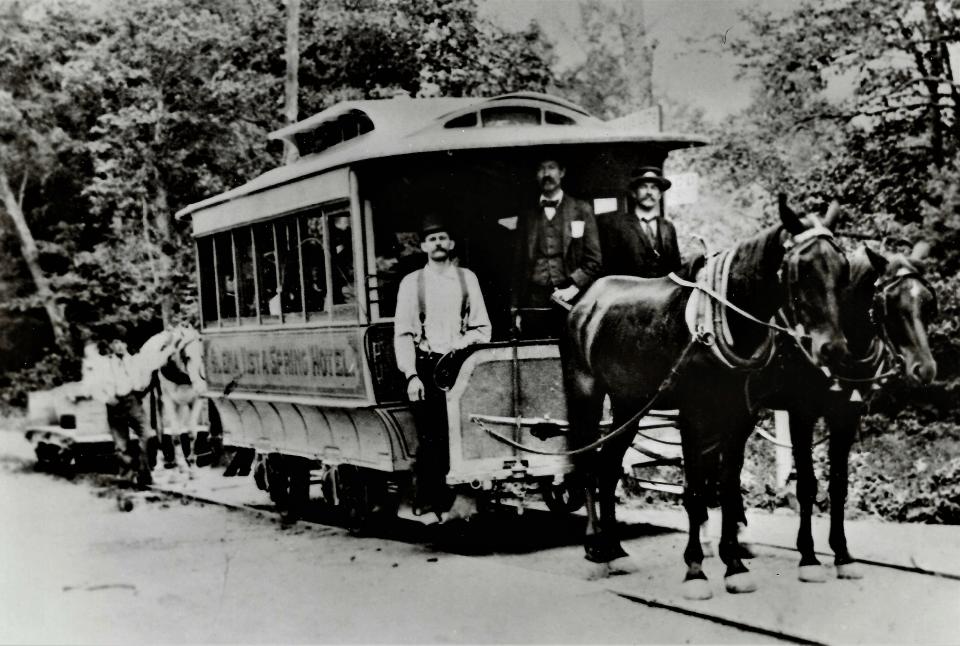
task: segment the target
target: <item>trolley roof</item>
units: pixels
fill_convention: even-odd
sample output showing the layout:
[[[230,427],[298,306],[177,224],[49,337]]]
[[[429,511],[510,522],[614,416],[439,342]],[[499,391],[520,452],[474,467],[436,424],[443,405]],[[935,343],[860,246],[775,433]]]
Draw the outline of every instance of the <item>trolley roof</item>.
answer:
[[[238,187],[186,207],[175,214],[178,219],[213,206],[361,161],[440,151],[587,144],[653,144],[665,150],[697,146],[708,143],[699,136],[664,132],[623,119],[606,122],[596,118],[577,105],[558,97],[533,92],[518,92],[490,98],[400,98],[341,102],[309,118],[270,133],[270,139],[288,141],[297,145],[302,157],[296,162],[273,169]],[[539,121],[518,123],[516,117],[526,115],[541,114]]]

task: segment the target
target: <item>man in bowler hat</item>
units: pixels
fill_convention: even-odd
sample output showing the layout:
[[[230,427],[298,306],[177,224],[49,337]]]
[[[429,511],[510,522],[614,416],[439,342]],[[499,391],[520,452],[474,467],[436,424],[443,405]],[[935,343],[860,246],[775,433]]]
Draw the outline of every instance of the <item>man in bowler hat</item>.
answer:
[[[598,222],[603,256],[603,275],[628,275],[648,278],[664,276],[681,268],[681,259],[674,225],[662,215],[661,204],[662,195],[672,185],[657,167],[641,167],[635,171],[630,180],[626,213],[611,213],[600,217]]]
[[[415,508],[420,513],[431,511],[441,514],[451,508],[455,501],[446,485],[445,478],[449,468],[448,425],[445,393],[436,386],[434,376],[438,361],[447,353],[491,340],[491,326],[477,277],[473,272],[454,263],[451,254],[455,244],[443,219],[437,214],[430,213],[424,216],[421,225],[421,248],[427,255],[426,265],[404,277],[399,286],[394,323],[394,346],[397,365],[406,378],[406,390],[414,417],[418,440],[418,447],[414,472],[417,480]]]

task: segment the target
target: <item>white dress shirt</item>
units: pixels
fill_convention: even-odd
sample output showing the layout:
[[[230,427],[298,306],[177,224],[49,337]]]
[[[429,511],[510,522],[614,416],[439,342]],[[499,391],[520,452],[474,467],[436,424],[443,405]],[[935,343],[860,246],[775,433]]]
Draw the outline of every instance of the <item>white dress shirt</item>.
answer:
[[[394,347],[398,367],[407,377],[415,373],[416,351],[446,354],[452,350],[487,341],[491,339],[491,325],[476,275],[468,269],[461,269],[451,264],[439,270],[429,263],[424,267],[425,321],[422,331],[419,313],[418,272],[413,272],[404,277],[399,286],[394,323]],[[462,290],[458,271],[463,271],[469,298],[470,309],[465,331],[461,333]]]
[[[558,191],[556,198],[550,198],[541,194],[539,201],[541,204],[546,201],[555,201],[559,204],[562,200],[564,196],[562,189]],[[546,206],[542,208],[544,213],[548,221],[552,221],[553,217],[555,217],[558,207]]]
[[[646,212],[636,209],[635,214],[640,222],[643,229],[651,241],[657,241],[657,219],[658,215],[654,212]]]

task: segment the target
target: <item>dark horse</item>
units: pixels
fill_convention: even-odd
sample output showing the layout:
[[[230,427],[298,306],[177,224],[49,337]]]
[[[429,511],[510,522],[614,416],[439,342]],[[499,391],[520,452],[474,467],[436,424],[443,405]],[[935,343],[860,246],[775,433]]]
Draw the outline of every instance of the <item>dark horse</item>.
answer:
[[[713,335],[693,335],[684,318],[692,290],[669,277],[650,279],[610,275],[597,281],[571,311],[561,343],[572,447],[586,447],[596,440],[604,395],[610,395],[615,429],[628,429],[637,416],[656,399],[656,408],[678,407],[686,481],[684,503],[690,522],[689,540],[683,556],[688,566],[684,593],[693,599],[711,596],[702,567],[703,554],[698,530],[717,494],[724,513],[719,553],[726,566],[726,588],[737,593],[757,588],[742,560],[736,524],[743,514],[739,483],[745,443],[753,427],[753,412],[748,409],[744,395],[747,375],[762,366],[751,360],[768,345],[770,329],[765,323],[780,309],[788,310],[792,332],[810,340],[814,358],[834,370],[847,357],[847,345],[840,326],[837,293],[848,278],[848,261],[825,227],[805,225],[781,200],[780,225],[769,228],[721,257],[730,259],[723,283],[728,303],[760,320],[731,314],[728,323],[730,343],[741,369],[732,368],[712,353]],[[621,461],[634,433],[614,431],[598,450],[578,453],[574,462],[586,485],[588,520],[585,543],[586,559],[602,565],[600,574],[631,570],[617,535],[615,512],[615,487],[621,473]],[[593,502],[598,497],[600,505],[599,522]]]
[[[817,490],[812,458],[812,435],[815,422],[822,417],[829,428],[829,485],[831,522],[829,540],[839,578],[862,578],[848,549],[844,528],[844,508],[848,487],[848,457],[864,408],[863,397],[878,387],[881,380],[900,368],[912,382],[929,385],[935,377],[937,368],[929,347],[926,325],[936,312],[936,297],[920,271],[926,243],[918,243],[909,259],[900,253],[887,257],[864,247],[850,256],[850,283],[841,296],[841,320],[852,358],[832,381],[803,357],[803,351],[793,344],[784,344],[776,359],[754,377],[759,402],[766,407],[789,411],[791,441],[797,475],[796,487],[801,519],[797,542],[801,555],[799,577],[801,581],[824,582],[826,574],[815,554],[811,528],[811,516]]]

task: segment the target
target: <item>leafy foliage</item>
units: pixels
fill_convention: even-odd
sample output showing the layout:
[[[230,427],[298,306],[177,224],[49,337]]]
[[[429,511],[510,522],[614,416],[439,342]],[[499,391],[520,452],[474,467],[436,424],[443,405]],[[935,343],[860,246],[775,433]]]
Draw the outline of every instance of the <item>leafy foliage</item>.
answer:
[[[279,163],[279,151],[266,149],[266,133],[283,124],[284,6],[282,0],[237,3],[224,0],[159,0],[148,4],[125,0],[92,9],[85,3],[50,0],[30,6],[0,0],[0,167],[22,197],[22,205],[55,296],[71,325],[76,353],[85,338],[126,336],[133,348],[162,323],[196,319],[194,256],[187,224],[172,221],[175,210],[241,183]],[[474,0],[323,0],[305,0],[302,13],[300,86],[302,114],[312,114],[346,98],[490,94],[521,89],[544,90],[552,81],[550,48],[535,25],[518,34],[504,32],[478,16]],[[40,361],[50,350],[32,325],[2,339],[11,348],[20,340],[36,350],[26,369],[6,375],[3,399],[21,401],[24,388],[76,377],[75,354],[62,362]],[[0,274],[8,278],[0,323],[35,319],[40,301],[18,256],[16,239],[5,215],[0,220],[0,245],[15,251],[0,258]]]

